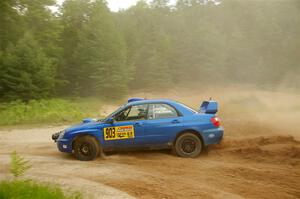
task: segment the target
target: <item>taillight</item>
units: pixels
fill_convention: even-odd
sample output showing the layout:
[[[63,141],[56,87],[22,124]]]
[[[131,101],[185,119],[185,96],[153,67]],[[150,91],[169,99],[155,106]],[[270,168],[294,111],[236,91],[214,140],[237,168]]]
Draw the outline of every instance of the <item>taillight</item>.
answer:
[[[212,124],[217,127],[219,127],[221,123],[220,124],[220,119],[219,118],[215,116],[216,117],[212,117],[211,120]]]

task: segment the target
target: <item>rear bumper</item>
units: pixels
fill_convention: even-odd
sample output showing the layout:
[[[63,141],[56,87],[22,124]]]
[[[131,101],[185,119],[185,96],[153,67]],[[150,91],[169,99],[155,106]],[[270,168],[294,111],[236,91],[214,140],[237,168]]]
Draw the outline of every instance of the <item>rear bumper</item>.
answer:
[[[59,151],[67,153],[72,153],[72,142],[71,144],[70,140],[66,139],[58,139],[57,142],[57,147],[59,150]]]
[[[223,138],[224,131],[223,127],[218,127],[220,128],[217,128],[205,130],[202,133],[204,141],[204,143],[207,147],[207,145],[216,144],[220,143]]]

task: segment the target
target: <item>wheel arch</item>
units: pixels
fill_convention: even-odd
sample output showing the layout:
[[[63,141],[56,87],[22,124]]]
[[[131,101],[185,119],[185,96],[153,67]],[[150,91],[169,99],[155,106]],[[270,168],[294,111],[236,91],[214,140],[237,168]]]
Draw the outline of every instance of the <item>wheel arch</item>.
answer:
[[[174,145],[179,136],[180,136],[186,133],[192,133],[197,136],[200,140],[202,144],[202,146],[205,146],[205,143],[203,137],[200,132],[194,129],[185,129],[181,131],[177,133],[177,134],[174,140],[173,141],[173,145]]]
[[[87,136],[93,137],[97,142],[100,148],[101,146],[101,144],[99,138],[97,138],[97,136],[92,132],[78,132],[73,138],[71,143],[72,149],[73,151],[74,149],[74,145],[75,141],[82,137]]]

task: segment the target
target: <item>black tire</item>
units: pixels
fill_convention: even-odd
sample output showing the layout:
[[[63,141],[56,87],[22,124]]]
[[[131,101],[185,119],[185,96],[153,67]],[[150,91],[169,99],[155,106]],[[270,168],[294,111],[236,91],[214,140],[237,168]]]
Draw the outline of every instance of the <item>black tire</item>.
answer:
[[[201,153],[202,149],[202,143],[198,136],[192,133],[188,132],[186,132],[178,137],[175,142],[173,146],[173,150],[175,153],[176,154],[181,157],[192,158],[196,157]]]
[[[100,150],[100,146],[98,142],[95,137],[89,136],[82,136],[84,137],[79,137],[79,138],[75,140],[74,147],[74,154],[76,159],[83,161],[88,161],[93,160],[99,156]]]

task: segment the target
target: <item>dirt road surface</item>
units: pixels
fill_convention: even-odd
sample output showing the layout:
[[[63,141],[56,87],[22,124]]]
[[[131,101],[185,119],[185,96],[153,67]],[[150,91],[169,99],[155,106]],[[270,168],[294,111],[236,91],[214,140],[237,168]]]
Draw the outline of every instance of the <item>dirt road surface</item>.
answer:
[[[33,163],[33,168],[27,173],[27,177],[43,181],[61,184],[66,187],[82,191],[86,197],[101,198],[128,198],[132,197],[143,198],[281,198],[296,198],[300,196],[300,143],[290,136],[278,136],[258,137],[243,139],[225,139],[221,145],[209,148],[207,152],[195,159],[186,159],[173,156],[168,151],[136,152],[127,152],[108,154],[105,159],[100,158],[91,162],[82,162],[74,160],[72,156],[59,153],[49,135],[65,127],[50,127],[21,130],[2,131],[0,141],[1,145],[0,156],[1,167],[0,171],[3,178],[8,174],[9,154],[15,150]]]
[[[223,142],[219,145],[211,146],[197,158],[193,159],[178,158],[167,151],[115,152],[106,155],[106,159],[100,158],[90,162],[81,162],[76,160],[70,155],[60,153],[50,138],[51,134],[65,128],[65,126],[61,126],[20,129],[0,129],[0,178],[9,178],[9,156],[12,151],[16,151],[30,161],[33,166],[27,173],[26,177],[46,182],[50,182],[59,184],[66,189],[80,190],[86,198],[217,198],[270,198],[274,199],[291,198],[300,198],[300,150],[298,113],[288,115],[296,120],[292,122],[289,118],[283,125],[298,124],[289,129],[274,125],[267,124],[267,117],[261,110],[259,119],[254,119],[248,114],[248,119],[235,118],[235,112],[223,113],[223,123],[226,130]],[[278,123],[275,116],[274,122]],[[233,115],[228,118],[228,114]]]

